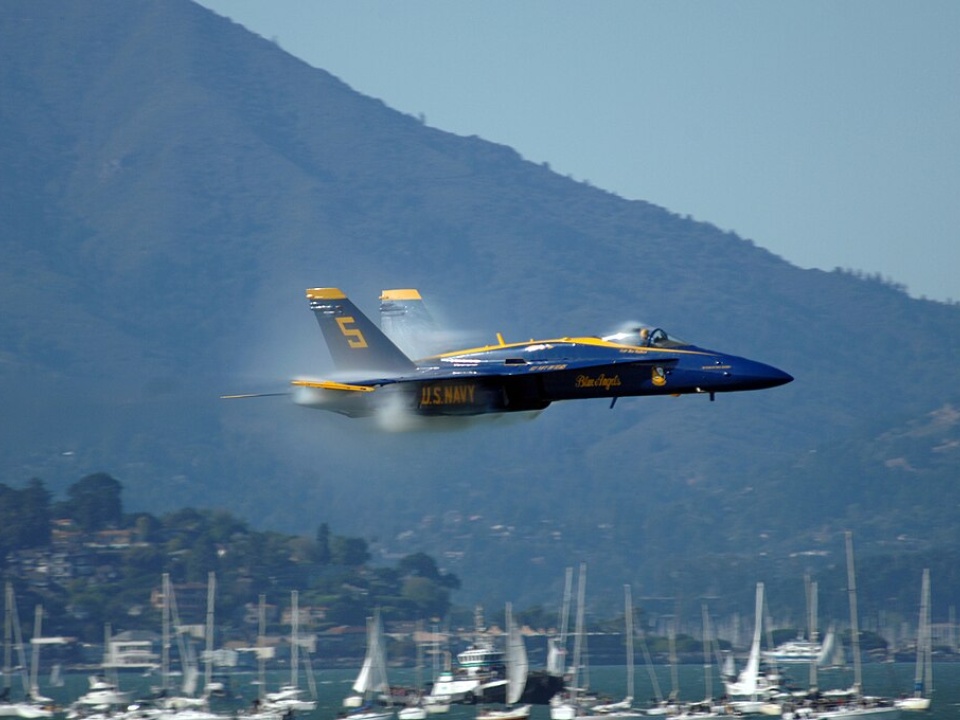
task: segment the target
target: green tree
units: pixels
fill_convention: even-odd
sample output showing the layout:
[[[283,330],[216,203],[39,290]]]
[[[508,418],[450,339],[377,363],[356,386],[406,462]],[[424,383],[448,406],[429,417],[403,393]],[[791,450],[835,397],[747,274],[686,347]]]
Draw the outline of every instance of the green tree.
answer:
[[[28,483],[27,487],[21,491],[21,513],[24,525],[21,541],[26,547],[37,547],[49,545],[51,537],[51,495],[45,488],[41,479],[33,478]]]
[[[327,616],[330,621],[337,625],[349,625],[360,626],[364,625],[368,611],[367,607],[363,602],[348,596],[338,596],[330,605],[327,612]]]
[[[111,525],[118,525],[122,522],[121,483],[106,473],[95,473],[85,477],[68,488],[67,493],[69,501],[66,506],[70,518],[85,531],[90,532],[102,529]]]
[[[132,547],[123,554],[123,569],[126,579],[145,579],[152,585],[162,573],[164,557],[162,552],[154,546]]]
[[[417,617],[443,617],[449,608],[449,592],[433,580],[423,577],[409,576],[404,582],[401,596],[412,603],[416,608]]]
[[[205,582],[209,572],[217,570],[217,549],[209,535],[204,534],[194,542],[187,557],[186,564],[186,579],[191,582]]]
[[[433,557],[422,552],[418,552],[404,557],[398,562],[398,570],[402,575],[426,578],[445,588],[452,589],[460,589],[460,580],[454,573],[441,573]]]
[[[331,559],[333,564],[353,567],[357,567],[365,564],[370,558],[367,542],[361,538],[355,538],[338,536],[334,536],[331,541]]]
[[[41,480],[34,478],[29,481],[26,488],[19,490],[0,484],[0,557],[5,557],[7,551],[48,545],[50,541],[51,525],[50,493],[45,489]]]
[[[161,520],[164,528],[173,535],[187,540],[191,542],[202,534],[209,526],[208,519],[204,512],[188,506],[163,516]]]
[[[0,483],[0,563],[4,563],[8,551],[17,549],[19,536],[19,504],[17,500],[17,492],[5,484]]]
[[[398,564],[398,570],[404,575],[408,575],[421,577],[436,581],[440,578],[440,573],[434,559],[430,556],[422,552],[419,552],[402,557]]]
[[[316,538],[317,542],[316,559],[318,564],[322,566],[330,564],[331,560],[330,533],[329,527],[327,523],[322,523],[318,528]]]
[[[143,513],[135,515],[134,526],[136,530],[137,540],[141,542],[156,542],[161,528],[160,521],[154,516],[148,513]]]

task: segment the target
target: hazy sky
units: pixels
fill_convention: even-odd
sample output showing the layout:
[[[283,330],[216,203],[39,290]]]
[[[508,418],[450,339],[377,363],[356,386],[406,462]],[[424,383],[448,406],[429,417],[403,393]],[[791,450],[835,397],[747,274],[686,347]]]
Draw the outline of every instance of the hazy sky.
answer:
[[[404,113],[424,116],[428,125],[460,135],[474,135],[515,148],[525,158],[628,198],[645,200],[736,232],[801,267],[847,267],[881,274],[906,285],[913,296],[960,300],[960,3],[955,0],[785,0],[781,1],[587,0],[201,0],[204,5],[277,42],[285,50]]]

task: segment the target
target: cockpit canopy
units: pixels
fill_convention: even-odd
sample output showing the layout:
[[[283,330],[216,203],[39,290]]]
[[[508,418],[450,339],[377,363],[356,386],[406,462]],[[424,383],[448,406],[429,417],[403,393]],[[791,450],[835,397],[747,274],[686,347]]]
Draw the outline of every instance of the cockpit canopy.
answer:
[[[602,337],[605,341],[638,347],[650,347],[669,348],[689,346],[690,343],[669,334],[661,328],[645,325],[637,325],[617,333]]]

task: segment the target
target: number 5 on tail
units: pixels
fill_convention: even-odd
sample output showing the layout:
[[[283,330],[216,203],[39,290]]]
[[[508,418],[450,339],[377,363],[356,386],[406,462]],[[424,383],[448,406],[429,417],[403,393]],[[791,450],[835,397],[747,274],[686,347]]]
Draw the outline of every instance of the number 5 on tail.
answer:
[[[345,316],[336,318],[336,321],[343,335],[347,338],[348,344],[351,348],[359,349],[369,347],[360,329],[352,326],[356,323],[354,317]]]

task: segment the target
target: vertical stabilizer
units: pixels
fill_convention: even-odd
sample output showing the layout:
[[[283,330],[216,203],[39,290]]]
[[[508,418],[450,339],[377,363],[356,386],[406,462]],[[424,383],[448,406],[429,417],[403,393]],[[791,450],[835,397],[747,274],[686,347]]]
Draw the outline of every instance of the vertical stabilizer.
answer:
[[[382,291],[380,298],[380,326],[389,339],[393,342],[407,355],[414,358],[431,356],[450,349],[449,344],[450,338],[442,331],[425,305],[420,293],[415,289],[393,289]]]
[[[338,370],[351,370],[389,372],[408,372],[416,369],[414,363],[372,322],[353,304],[341,290],[334,288],[316,288],[305,291],[308,301],[316,316],[334,363]]]

